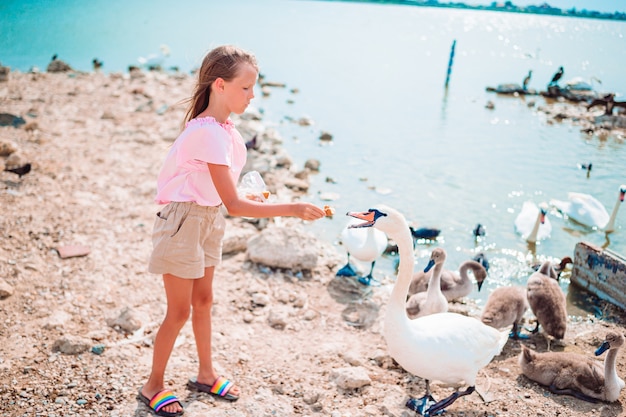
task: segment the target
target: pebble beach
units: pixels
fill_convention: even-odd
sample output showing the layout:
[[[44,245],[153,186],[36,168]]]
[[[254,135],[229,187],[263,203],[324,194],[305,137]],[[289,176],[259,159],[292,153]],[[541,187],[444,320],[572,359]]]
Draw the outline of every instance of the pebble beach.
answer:
[[[156,176],[168,147],[177,136],[185,109],[181,102],[190,95],[194,80],[192,74],[138,70],[123,73],[77,72],[8,72],[0,85],[1,111],[15,117],[0,129],[0,200],[3,210],[0,229],[0,416],[152,416],[135,394],[149,374],[154,334],[166,310],[161,278],[147,273],[153,217],[158,208],[153,201]],[[388,356],[382,330],[389,286],[362,288],[349,281],[341,282],[334,273],[346,260],[332,243],[318,238],[299,219],[253,220],[228,217],[223,263],[216,270],[213,321],[213,348],[218,370],[239,385],[243,396],[233,404],[185,388],[198,365],[190,322],[183,328],[169,363],[166,384],[182,399],[186,416],[317,416],[350,417],[383,416],[411,417],[417,414],[404,407],[407,398],[423,396],[425,381],[404,371]],[[462,397],[445,412],[449,416],[529,416],[597,416],[610,417],[623,415],[624,391],[616,403],[592,403],[553,394],[522,376],[517,361],[523,344],[542,352],[548,348],[543,334],[533,334],[529,340],[509,340],[501,353],[478,374],[478,394]],[[308,199],[308,178],[324,171],[313,162],[297,167],[281,147],[281,134],[265,124],[261,113],[252,109],[234,120],[246,140],[256,136],[258,145],[249,151],[247,170],[260,171],[274,200]],[[589,317],[570,317],[563,343],[552,349],[592,355],[610,329],[624,333],[623,313],[617,312],[613,323]],[[469,301],[451,303],[450,310],[478,317],[481,312]],[[430,384],[435,398],[448,396],[454,388]],[[32,170],[22,175],[5,170],[29,163]],[[623,377],[626,373],[626,356],[618,356],[617,371]]]

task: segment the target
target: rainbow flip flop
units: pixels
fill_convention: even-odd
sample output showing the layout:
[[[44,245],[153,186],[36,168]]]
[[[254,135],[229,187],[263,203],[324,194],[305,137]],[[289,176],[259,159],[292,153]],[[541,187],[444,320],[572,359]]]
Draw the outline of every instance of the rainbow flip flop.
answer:
[[[183,415],[185,411],[173,412],[168,412],[162,409],[167,405],[178,402],[182,408],[182,404],[178,398],[173,394],[171,390],[165,389],[161,391],[156,394],[150,399],[143,395],[140,388],[138,394],[138,398],[147,406],[148,406],[155,415],[163,417],[178,417]]]
[[[198,382],[196,378],[190,378],[188,382],[188,387],[192,388],[198,391],[207,393],[226,400],[231,401],[235,401],[239,399],[239,396],[229,393],[230,390],[235,384],[226,378],[219,376],[215,381],[213,385],[209,385]]]

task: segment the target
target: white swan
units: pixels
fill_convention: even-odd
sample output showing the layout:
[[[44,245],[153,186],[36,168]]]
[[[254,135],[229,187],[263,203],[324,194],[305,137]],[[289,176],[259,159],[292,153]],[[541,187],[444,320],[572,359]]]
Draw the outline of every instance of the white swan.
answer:
[[[481,263],[475,260],[467,260],[460,265],[458,272],[442,269],[442,274],[440,280],[441,290],[447,301],[452,301],[468,295],[472,292],[473,286],[472,281],[467,271],[472,270],[479,292],[487,275],[487,271]],[[414,273],[409,288],[409,296],[427,291],[432,274],[425,270],[423,271],[418,271]]]
[[[424,274],[432,270],[426,291],[411,295],[406,304],[407,313],[411,319],[413,319],[431,314],[439,313],[448,311],[448,301],[441,290],[441,279],[443,268],[447,255],[444,249],[440,248],[435,248],[431,254],[430,260],[424,270]]]
[[[138,57],[137,60],[144,67],[152,70],[161,68],[164,61],[170,54],[170,50],[168,46],[162,43],[159,48],[161,53],[155,54],[151,54],[146,57]]]
[[[346,265],[339,270],[335,275],[342,276],[356,276],[356,272],[350,263],[350,255],[363,262],[371,263],[371,267],[369,273],[365,276],[357,278],[361,283],[369,285],[373,277],[373,272],[375,264],[377,258],[380,257],[387,247],[388,243],[388,237],[382,232],[373,228],[364,229],[360,228],[352,228],[351,225],[358,223],[358,219],[351,219],[341,233],[341,243],[345,246],[348,258]]]
[[[615,228],[615,222],[619,208],[625,197],[626,191],[626,185],[619,186],[617,201],[610,216],[602,203],[590,195],[581,193],[569,192],[568,197],[569,201],[550,200],[550,204],[576,222],[589,227],[602,229],[606,232],[613,232]]]
[[[519,363],[523,373],[526,377],[547,387],[552,393],[570,395],[583,400],[594,402],[598,400],[609,402],[618,401],[621,390],[625,387],[624,381],[618,376],[616,368],[616,361],[619,349],[624,345],[624,335],[617,333],[609,332],[601,346],[595,352],[596,357],[608,350],[603,366],[598,362],[586,356],[569,352],[548,352],[538,353],[522,345],[522,351],[519,358]]]
[[[538,207],[537,205],[530,201],[524,202],[520,212],[516,218],[514,223],[516,231],[528,242],[531,243],[548,238],[551,234],[552,228],[550,221],[547,217],[547,211],[543,208]]]
[[[472,393],[475,389],[475,384],[478,371],[489,363],[500,352],[508,338],[508,332],[502,333],[472,317],[449,312],[434,314],[410,320],[406,313],[405,304],[414,266],[414,259],[412,239],[405,217],[396,210],[386,206],[378,206],[365,212],[349,212],[348,215],[364,221],[351,227],[374,227],[386,233],[388,237],[398,244],[400,261],[398,275],[387,305],[384,323],[384,334],[391,357],[395,360],[407,371],[426,380],[426,395],[418,400],[410,399],[406,406],[423,414],[433,415],[449,406],[458,398]],[[469,386],[466,390],[455,392],[445,399],[430,405],[430,401],[434,401],[430,395],[429,381],[436,380],[449,384],[460,385],[464,383]]]

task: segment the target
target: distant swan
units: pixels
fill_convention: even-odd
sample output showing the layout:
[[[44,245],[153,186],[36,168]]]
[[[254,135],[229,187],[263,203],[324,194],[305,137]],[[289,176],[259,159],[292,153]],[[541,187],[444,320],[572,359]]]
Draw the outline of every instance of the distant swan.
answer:
[[[424,316],[431,314],[444,312],[448,311],[448,301],[441,290],[441,277],[446,257],[446,253],[444,249],[440,248],[435,248],[431,254],[430,260],[424,270],[425,274],[432,270],[427,290],[423,292],[417,293],[412,295],[407,302],[406,310],[411,319]]]
[[[168,46],[162,43],[159,48],[161,53],[155,54],[151,54],[146,57],[138,57],[137,59],[138,63],[148,69],[153,70],[161,68],[165,60],[170,54],[170,50]]]
[[[386,250],[388,243],[388,239],[386,235],[379,230],[372,228],[365,229],[359,228],[353,228],[350,226],[359,222],[357,219],[351,219],[341,232],[341,243],[345,246],[347,253],[347,264],[336,273],[337,276],[357,276],[356,272],[350,263],[350,256],[354,256],[358,260],[371,263],[371,267],[369,273],[365,276],[358,278],[359,282],[369,286],[373,278],[373,272],[376,260]]]
[[[550,200],[550,204],[576,222],[589,227],[602,229],[606,232],[613,232],[615,228],[615,222],[619,208],[625,197],[626,191],[626,185],[619,186],[617,201],[610,216],[602,203],[589,194],[570,192],[568,195],[569,201]]]
[[[531,243],[548,238],[551,234],[552,228],[550,221],[547,217],[547,212],[544,208],[540,208],[531,201],[524,202],[521,210],[515,220],[515,229],[526,241]]]
[[[523,345],[519,358],[519,364],[523,373],[526,377],[547,387],[553,394],[570,395],[583,400],[593,402],[603,401],[613,402],[618,400],[621,391],[625,385],[624,381],[618,376],[616,368],[616,361],[619,349],[624,345],[624,335],[617,333],[609,332],[601,346],[595,352],[596,357],[608,350],[603,366],[598,362],[584,355],[567,352],[549,352],[539,353],[532,350]]]
[[[533,333],[536,333],[541,325],[547,334],[557,339],[563,339],[566,331],[567,322],[566,298],[556,279],[559,277],[549,261],[545,261],[539,270],[531,275],[527,282],[527,299],[533,313],[537,319],[537,323]],[[550,340],[548,337],[548,349],[550,349]]]
[[[497,329],[512,327],[510,337],[514,339],[528,338],[528,336],[519,334],[522,320],[525,313],[529,307],[527,299],[526,288],[519,286],[503,286],[495,289],[489,296],[481,315],[481,321],[486,324]]]
[[[361,224],[351,226],[357,228],[374,227],[386,233],[388,237],[398,244],[400,261],[398,276],[387,305],[384,326],[384,335],[391,357],[395,360],[407,371],[426,380],[426,395],[418,400],[410,399],[406,406],[425,415],[433,415],[451,405],[457,398],[474,393],[477,373],[500,353],[508,338],[507,334],[485,325],[475,318],[449,312],[434,314],[411,320],[407,317],[405,304],[414,266],[414,257],[412,239],[405,217],[394,209],[382,205],[364,212],[349,212],[348,215],[363,220]],[[433,380],[458,385],[464,383],[468,385],[467,390],[455,392],[445,399],[430,405],[430,401],[435,401],[430,394],[429,381]]]
[[[479,292],[487,275],[487,271],[482,264],[474,260],[467,260],[460,265],[458,273],[450,270],[442,269],[441,284],[441,290],[446,299],[450,301],[469,295],[472,291],[473,285],[472,281],[468,274],[469,269],[473,273]],[[427,291],[432,272],[426,270],[414,272],[408,292],[410,296]]]

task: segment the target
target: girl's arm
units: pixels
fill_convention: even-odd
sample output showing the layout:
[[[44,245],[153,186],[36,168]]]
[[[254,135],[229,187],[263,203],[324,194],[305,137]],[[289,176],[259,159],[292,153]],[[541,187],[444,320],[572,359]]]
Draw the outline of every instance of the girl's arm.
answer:
[[[220,197],[228,212],[232,216],[239,216],[259,218],[282,216],[289,216],[298,217],[304,220],[316,220],[325,216],[324,210],[311,203],[303,202],[281,203],[265,203],[257,202],[240,197],[237,191],[236,186],[229,172],[229,168],[225,165],[207,164],[214,184]]]

